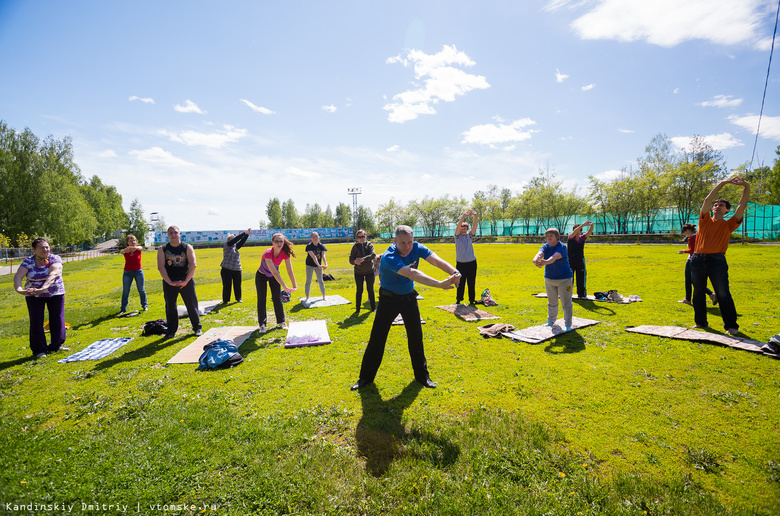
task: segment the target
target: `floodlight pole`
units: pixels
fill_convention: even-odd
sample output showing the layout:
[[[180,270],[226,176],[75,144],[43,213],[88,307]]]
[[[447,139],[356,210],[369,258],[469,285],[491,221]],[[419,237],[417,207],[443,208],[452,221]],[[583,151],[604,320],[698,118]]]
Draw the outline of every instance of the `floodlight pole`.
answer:
[[[351,195],[353,198],[353,226],[355,230],[359,229],[356,227],[357,223],[358,213],[358,209],[357,196],[363,192],[359,186],[355,188],[348,188],[348,195]]]

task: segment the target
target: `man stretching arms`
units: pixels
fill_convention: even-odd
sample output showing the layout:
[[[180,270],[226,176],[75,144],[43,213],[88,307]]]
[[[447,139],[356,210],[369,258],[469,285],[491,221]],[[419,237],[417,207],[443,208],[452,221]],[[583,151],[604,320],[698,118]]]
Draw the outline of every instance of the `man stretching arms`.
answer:
[[[693,306],[695,314],[695,328],[708,328],[706,305],[707,278],[711,281],[716,296],[719,303],[725,330],[732,335],[738,333],[737,315],[735,305],[729,290],[728,267],[725,256],[731,235],[742,222],[750,191],[750,185],[741,177],[735,177],[721,181],[716,185],[705,199],[700,211],[699,226],[695,249],[690,262],[693,284]],[[734,184],[744,188],[738,207],[730,219],[725,220],[724,216],[730,211],[730,204],[728,200],[715,197],[725,184]],[[711,204],[712,215],[708,212]]]
[[[446,289],[457,287],[461,279],[460,273],[451,265],[424,246],[414,241],[413,232],[409,226],[399,225],[395,231],[394,242],[382,256],[379,269],[380,277],[379,301],[370,336],[363,358],[359,379],[350,389],[354,390],[359,389],[373,382],[381,363],[388,334],[393,321],[399,313],[402,315],[407,334],[409,351],[416,380],[426,388],[435,388],[436,384],[430,380],[423,345],[423,336],[417,299],[417,293],[414,288],[414,281],[430,286]],[[448,274],[449,278],[439,281],[416,269],[421,258]]]

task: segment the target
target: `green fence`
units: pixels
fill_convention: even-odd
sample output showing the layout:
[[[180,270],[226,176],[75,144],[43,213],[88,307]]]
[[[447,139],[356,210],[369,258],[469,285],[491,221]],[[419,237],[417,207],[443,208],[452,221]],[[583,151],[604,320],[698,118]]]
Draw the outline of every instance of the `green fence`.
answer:
[[[631,217],[618,224],[613,216],[593,215],[588,217],[579,215],[571,217],[564,228],[558,228],[562,234],[570,234],[574,225],[590,218],[594,223],[594,233],[610,235],[635,234],[680,234],[681,226],[676,209],[660,209],[649,223],[645,218]],[[765,239],[780,239],[780,205],[756,205],[749,202],[742,225],[736,231],[750,238]],[[480,221],[479,235],[504,236],[529,236],[542,235],[550,224],[540,219],[533,219],[529,221],[521,220]],[[413,228],[416,237],[437,236],[454,236],[456,222],[451,222],[442,227],[437,228],[434,235],[429,234],[421,227],[417,226]],[[698,225],[698,214],[686,222]],[[382,233],[381,238],[393,238],[390,233]]]

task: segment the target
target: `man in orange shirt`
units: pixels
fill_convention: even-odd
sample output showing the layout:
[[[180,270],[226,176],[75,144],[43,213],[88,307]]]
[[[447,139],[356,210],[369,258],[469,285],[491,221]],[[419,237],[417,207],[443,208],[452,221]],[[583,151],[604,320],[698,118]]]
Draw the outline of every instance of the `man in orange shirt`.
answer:
[[[700,211],[699,226],[695,249],[690,262],[693,284],[693,304],[696,328],[708,328],[706,305],[706,288],[708,277],[711,282],[719,303],[725,330],[732,335],[738,333],[737,315],[735,305],[729,290],[728,267],[725,257],[731,235],[742,222],[751,186],[741,177],[734,177],[722,181],[715,186],[705,199]],[[738,207],[731,218],[727,220],[723,218],[730,211],[730,204],[728,200],[716,198],[719,191],[725,184],[732,184],[744,187]],[[708,211],[710,204],[712,208],[712,216]]]

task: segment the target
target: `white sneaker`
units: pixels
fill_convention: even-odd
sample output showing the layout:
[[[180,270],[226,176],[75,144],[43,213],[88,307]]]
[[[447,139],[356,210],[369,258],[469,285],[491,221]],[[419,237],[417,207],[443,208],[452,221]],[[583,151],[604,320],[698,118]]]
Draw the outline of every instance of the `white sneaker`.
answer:
[[[267,333],[266,332],[266,327],[265,325],[261,325],[259,328],[258,332],[261,334]]]
[[[47,354],[42,352],[35,355],[34,358],[39,359],[48,357],[47,356]]]
[[[282,328],[280,329],[287,330],[288,328],[288,326],[286,322],[282,322],[284,323],[281,323],[280,327]]]

